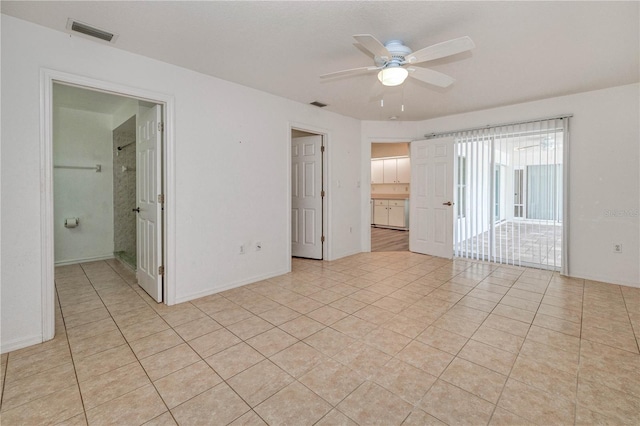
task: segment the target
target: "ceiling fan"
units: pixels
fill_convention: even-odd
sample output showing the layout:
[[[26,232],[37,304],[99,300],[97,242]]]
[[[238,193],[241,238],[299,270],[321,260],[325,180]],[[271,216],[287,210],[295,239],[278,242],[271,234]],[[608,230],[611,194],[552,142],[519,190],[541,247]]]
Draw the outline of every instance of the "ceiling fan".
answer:
[[[363,67],[339,71],[321,75],[320,78],[328,78],[368,72],[377,71],[379,81],[386,86],[396,86],[402,84],[408,76],[439,87],[447,87],[455,81],[452,77],[430,69],[419,67],[412,67],[411,65],[442,58],[470,50],[476,46],[468,36],[462,37],[443,42],[415,51],[405,45],[399,40],[392,40],[383,44],[373,36],[368,34],[361,34],[352,36],[362,47],[374,55],[375,66]]]

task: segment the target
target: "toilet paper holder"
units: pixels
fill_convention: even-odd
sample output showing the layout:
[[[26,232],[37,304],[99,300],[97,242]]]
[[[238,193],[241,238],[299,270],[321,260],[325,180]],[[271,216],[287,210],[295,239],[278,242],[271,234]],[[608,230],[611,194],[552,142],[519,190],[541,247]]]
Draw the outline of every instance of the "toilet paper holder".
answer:
[[[66,218],[64,224],[65,227],[68,228],[74,228],[78,226],[79,224],[79,218],[75,217],[71,218]]]

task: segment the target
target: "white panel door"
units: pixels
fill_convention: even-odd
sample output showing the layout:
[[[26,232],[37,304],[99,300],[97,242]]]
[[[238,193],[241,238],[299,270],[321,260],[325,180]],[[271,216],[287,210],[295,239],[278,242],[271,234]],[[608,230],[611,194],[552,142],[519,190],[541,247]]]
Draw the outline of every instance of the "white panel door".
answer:
[[[434,140],[411,142],[411,181],[410,204],[410,251],[446,258],[453,258],[453,167],[453,138],[442,138]]]
[[[163,301],[162,282],[162,276],[159,272],[159,268],[162,264],[162,204],[157,201],[161,190],[161,153],[162,133],[159,129],[161,122],[161,107],[157,105],[138,116],[137,127],[136,156],[137,161],[136,172],[137,224],[137,276],[138,284],[154,299],[159,302]]]
[[[322,142],[322,136],[317,135],[308,137],[292,138],[292,210],[291,214],[292,236],[292,256],[316,259],[322,259],[322,154],[321,150]]]

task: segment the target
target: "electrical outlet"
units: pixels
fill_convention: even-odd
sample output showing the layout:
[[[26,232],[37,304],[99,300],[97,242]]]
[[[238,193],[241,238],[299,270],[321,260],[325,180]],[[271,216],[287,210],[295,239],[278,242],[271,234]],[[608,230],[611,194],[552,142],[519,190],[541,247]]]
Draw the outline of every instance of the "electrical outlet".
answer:
[[[614,244],[613,247],[613,252],[616,253],[622,253],[622,245],[620,244]]]
[[[245,247],[244,245],[240,245],[239,248],[239,254],[245,254]]]
[[[255,251],[260,251],[262,248],[262,243],[260,242],[256,242],[255,245]]]

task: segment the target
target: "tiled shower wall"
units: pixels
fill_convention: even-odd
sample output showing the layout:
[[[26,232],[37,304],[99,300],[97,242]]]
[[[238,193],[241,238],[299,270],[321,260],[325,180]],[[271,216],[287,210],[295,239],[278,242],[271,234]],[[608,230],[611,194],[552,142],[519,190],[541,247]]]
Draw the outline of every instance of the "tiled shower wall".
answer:
[[[114,213],[114,252],[126,261],[135,267],[136,243],[136,213],[132,211],[136,206],[136,144],[127,145],[136,141],[136,117],[133,116],[113,131],[114,171],[113,175]],[[122,150],[118,151],[117,146],[126,146]]]

